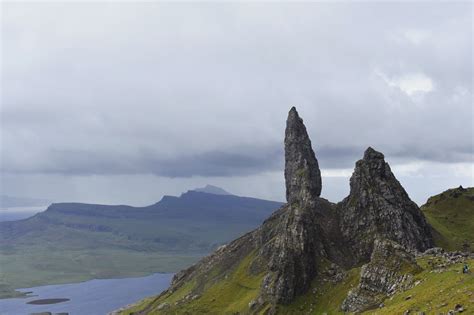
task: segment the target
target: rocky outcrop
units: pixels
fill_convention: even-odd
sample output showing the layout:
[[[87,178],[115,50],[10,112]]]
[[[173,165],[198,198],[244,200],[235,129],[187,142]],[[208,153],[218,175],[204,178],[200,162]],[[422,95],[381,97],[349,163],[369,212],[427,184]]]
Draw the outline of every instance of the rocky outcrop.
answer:
[[[306,128],[295,107],[290,110],[287,120],[287,124],[285,134],[285,170],[286,192],[286,197],[289,204],[309,205],[316,198],[320,196],[322,187],[321,176],[317,159],[311,145],[311,142],[307,133]]]
[[[338,282],[344,277],[344,271],[363,264],[360,285],[349,294],[343,305],[344,310],[356,311],[375,306],[384,297],[410,279],[404,278],[404,273],[417,271],[413,253],[423,251],[433,245],[430,229],[416,204],[412,202],[403,188],[393,175],[382,154],[371,148],[367,149],[362,160],[358,161],[350,181],[351,188],[350,195],[337,205],[319,197],[321,192],[321,176],[318,164],[305,127],[295,108],[291,108],[288,116],[285,137],[285,174],[287,203],[266,220],[259,228],[224,246],[195,265],[175,275],[171,287],[155,300],[155,305],[162,305],[170,301],[174,303],[166,313],[174,314],[175,308],[187,303],[195,303],[193,297],[204,297],[206,289],[216,283],[221,283],[232,276],[233,270],[239,270],[242,261],[251,261],[247,271],[252,276],[261,277],[258,293],[245,303],[245,308],[237,311],[244,313],[259,313],[272,314],[278,312],[278,305],[291,303],[298,296],[307,292],[318,277],[324,278],[329,265]],[[191,283],[193,287],[184,296],[172,297],[174,293]],[[143,312],[143,315],[154,309],[152,305]]]
[[[354,255],[355,263],[367,261],[371,254],[374,240],[379,237],[395,241],[410,250],[423,251],[433,246],[431,230],[418,206],[413,202],[391,171],[390,166],[385,162],[383,154],[369,147],[365,152],[363,158],[357,162],[354,172],[350,180],[350,195],[338,204],[338,214],[340,218],[340,224],[341,232],[346,244],[350,246]]]
[[[262,252],[268,262],[268,271],[262,286],[262,294],[275,303],[289,303],[298,295],[307,291],[318,272],[320,261],[331,256],[331,252],[326,251],[327,245],[327,237],[322,225],[328,220],[319,213],[332,212],[334,206],[327,201],[319,198],[313,201],[313,208],[302,209],[290,204],[274,228],[273,233],[267,233],[264,227],[262,236],[266,238],[270,235],[275,235],[262,246]]]
[[[251,302],[253,311],[260,309],[265,305],[273,305],[290,303],[297,296],[307,291],[313,279],[317,276],[320,262],[326,260],[340,261],[345,254],[340,251],[343,246],[334,246],[334,241],[330,241],[332,234],[338,234],[335,205],[319,197],[321,190],[321,180],[319,167],[304,125],[294,107],[289,112],[286,129],[285,146],[286,167],[285,173],[288,203],[266,220],[261,227],[221,248],[195,265],[177,274],[174,278],[171,286],[167,293],[175,291],[187,283],[219,270],[229,271],[234,269],[244,257],[256,252],[250,271],[255,274],[264,274],[259,297]],[[197,285],[190,295],[198,295],[204,286]],[[222,272],[213,280],[218,281],[226,277],[226,272]]]
[[[465,252],[457,251],[451,251],[453,252],[446,251],[442,248],[438,247],[434,247],[429,249],[423,253],[420,253],[416,256],[420,257],[424,257],[428,258],[427,262],[430,267],[434,272],[438,272],[446,270],[447,267],[451,265],[465,262],[468,259],[474,259],[474,253]]]
[[[406,250],[404,247],[392,241],[376,239],[371,257],[370,262],[362,266],[360,276],[360,281],[358,287],[350,291],[347,297],[342,304],[341,309],[347,312],[360,312],[372,308],[378,307],[388,295],[393,293],[400,289],[406,289],[413,283],[413,275],[422,270],[416,263],[414,255]]]
[[[269,242],[262,242],[262,251],[268,262],[268,272],[264,279],[261,295],[275,303],[289,303],[299,294],[304,293],[310,286],[318,271],[318,261],[324,257],[328,257],[325,247],[326,237],[322,225],[327,225],[329,217],[333,215],[334,211],[332,204],[323,199],[319,198],[321,191],[321,177],[318,163],[305,127],[294,106],[289,112],[285,134],[285,169],[286,193],[288,204],[277,225],[273,232],[269,232],[264,226],[262,236]]]

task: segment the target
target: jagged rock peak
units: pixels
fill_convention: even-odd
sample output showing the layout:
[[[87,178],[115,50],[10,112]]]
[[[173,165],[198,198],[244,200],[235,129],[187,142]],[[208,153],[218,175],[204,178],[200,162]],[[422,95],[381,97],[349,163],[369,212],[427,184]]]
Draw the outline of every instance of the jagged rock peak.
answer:
[[[292,107],[289,112],[285,134],[285,168],[286,196],[288,203],[293,204],[293,203],[304,204],[313,201],[320,196],[322,186],[321,181],[321,176],[318,163],[313,150],[311,144],[306,128],[295,107]]]
[[[374,160],[382,160],[384,159],[384,155],[382,153],[375,150],[371,147],[368,147],[364,153],[364,155],[363,159],[367,161]]]
[[[389,164],[385,161],[384,156],[381,152],[376,151],[372,147],[368,147],[366,150],[362,159],[356,162],[356,166],[350,180],[351,186],[351,191],[375,186],[383,189],[385,187],[379,187],[380,185],[385,186],[386,184],[393,186],[408,198],[403,188],[391,171]]]
[[[371,147],[366,149],[366,150],[362,159],[356,162],[356,166],[350,180],[351,192],[358,191],[361,189],[367,188],[367,185],[373,186],[372,184],[381,180],[385,182],[388,181],[399,186],[404,191],[392,173],[389,165],[385,161],[384,156],[382,153],[375,150]]]
[[[385,162],[383,154],[369,147],[365,152],[363,158],[357,162],[354,172],[350,180],[350,194],[339,206],[341,218],[340,222],[342,233],[355,252],[354,256],[359,261],[366,261],[372,250],[374,236],[379,235],[387,239],[395,241],[411,250],[422,251],[433,246],[433,241],[430,229],[423,214],[416,204],[411,200],[402,186],[391,171],[389,164]]]

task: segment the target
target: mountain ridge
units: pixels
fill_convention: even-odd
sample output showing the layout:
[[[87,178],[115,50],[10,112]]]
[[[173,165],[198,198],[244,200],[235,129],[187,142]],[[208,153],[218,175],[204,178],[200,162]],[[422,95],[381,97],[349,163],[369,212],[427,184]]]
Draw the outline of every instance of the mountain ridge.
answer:
[[[192,191],[208,193],[212,194],[223,195],[232,195],[232,194],[221,188],[216,186],[207,184],[206,186],[200,188],[196,188],[192,190]]]
[[[189,265],[219,246],[254,228],[276,209],[280,207],[282,203],[255,198],[212,194],[201,192],[189,191],[178,197],[163,197],[161,201],[145,207],[75,203],[54,203],[44,211],[24,220],[0,222],[0,260],[4,276],[0,281],[0,297],[13,296],[13,288],[80,281],[96,278],[104,278],[145,275],[155,272],[175,272]]]

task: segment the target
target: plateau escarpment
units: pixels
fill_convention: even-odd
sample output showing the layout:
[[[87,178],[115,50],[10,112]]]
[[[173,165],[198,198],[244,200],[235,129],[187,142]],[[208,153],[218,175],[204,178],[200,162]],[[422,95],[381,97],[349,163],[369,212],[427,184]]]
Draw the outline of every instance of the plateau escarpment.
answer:
[[[114,206],[74,203],[60,203],[49,206],[47,210],[25,220],[6,222],[0,222],[0,264],[1,268],[0,287],[0,298],[19,295],[14,289],[42,285],[82,281],[95,278],[106,278],[145,275],[155,272],[175,272],[189,266],[221,245],[257,227],[276,209],[280,208],[283,203],[232,195],[216,187],[208,186],[196,191],[189,191],[178,197],[165,195],[158,203],[144,207],[135,207],[119,205]]]
[[[339,288],[332,295],[334,307],[339,311],[361,312],[380,305],[386,297],[399,291],[413,286],[413,277],[422,271],[415,256],[434,246],[432,230],[418,206],[412,201],[392,172],[382,153],[368,147],[362,159],[357,162],[350,183],[350,195],[336,205],[320,197],[322,185],[319,166],[305,127],[295,108],[289,111],[285,135],[285,174],[287,203],[269,217],[260,227],[229,243],[191,267],[176,274],[169,289],[157,297],[146,300],[121,313],[130,314],[145,314],[152,313],[175,314],[199,313],[222,314],[227,313],[260,314],[320,313],[315,309],[321,301],[324,288]]]

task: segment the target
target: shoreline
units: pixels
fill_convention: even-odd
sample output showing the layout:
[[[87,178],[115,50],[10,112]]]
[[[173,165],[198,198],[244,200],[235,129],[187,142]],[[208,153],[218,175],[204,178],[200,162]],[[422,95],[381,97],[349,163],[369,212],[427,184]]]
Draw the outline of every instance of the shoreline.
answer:
[[[35,296],[33,295],[29,295],[34,293],[33,289],[51,286],[73,284],[77,284],[95,280],[105,280],[138,278],[142,278],[147,277],[158,274],[175,274],[172,272],[150,272],[152,273],[147,273],[135,276],[122,276],[102,278],[91,278],[78,281],[63,281],[51,283],[37,285],[33,287],[17,288],[12,288],[10,292],[3,295],[0,292],[0,300],[11,299],[26,299]],[[21,291],[23,290],[29,290],[27,291]]]

